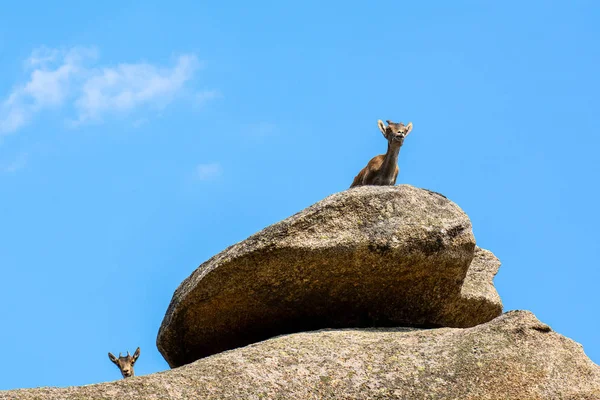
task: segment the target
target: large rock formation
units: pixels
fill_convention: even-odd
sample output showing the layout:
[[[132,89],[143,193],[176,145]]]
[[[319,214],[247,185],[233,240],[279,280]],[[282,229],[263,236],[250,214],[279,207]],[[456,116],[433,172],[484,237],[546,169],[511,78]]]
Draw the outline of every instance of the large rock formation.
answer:
[[[499,267],[497,259],[487,251],[476,249],[469,218],[458,206],[440,194],[406,185],[392,187],[363,186],[333,195],[287,219],[273,225],[220,253],[203,264],[176,290],[159,332],[157,346],[171,367],[177,367],[209,355],[269,338],[281,334],[327,328],[386,326],[469,327],[486,322],[502,313],[502,304],[491,282]]]
[[[476,247],[468,217],[456,205],[439,194],[406,186],[392,187],[360,187],[334,195],[274,225],[229,248],[202,264],[176,291],[159,332],[158,347],[171,366],[186,365],[165,372],[108,383],[68,388],[43,388],[0,392],[0,399],[252,399],[473,399],[531,400],[536,399],[600,400],[600,368],[586,357],[580,345],[556,333],[527,311],[513,311],[500,316],[502,306],[492,281],[501,263],[491,252]]]
[[[600,399],[600,368],[587,358],[580,345],[552,331],[528,312],[514,311],[503,315],[490,322],[468,329],[446,328],[424,330],[407,328],[349,329],[318,331],[286,335],[209,357],[170,371],[113,382],[79,387],[30,389],[0,392],[0,399],[39,400],[64,399],[284,399],[362,399],[509,400]]]

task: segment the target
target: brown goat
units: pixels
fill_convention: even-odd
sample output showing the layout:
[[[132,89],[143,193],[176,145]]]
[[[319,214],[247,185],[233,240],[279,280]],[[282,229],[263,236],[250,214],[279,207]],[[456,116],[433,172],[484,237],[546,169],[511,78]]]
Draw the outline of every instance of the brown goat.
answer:
[[[138,358],[140,354],[140,348],[138,347],[135,352],[133,356],[129,355],[128,351],[126,356],[121,356],[121,353],[119,353],[119,358],[115,357],[112,353],[108,352],[109,359],[114,363],[115,363],[121,372],[123,378],[126,378],[134,376],[134,365]]]
[[[403,144],[406,137],[411,131],[413,126],[411,121],[406,127],[402,122],[396,123],[386,120],[388,125],[386,127],[382,120],[378,120],[378,126],[384,136],[388,142],[388,148],[386,154],[376,156],[369,161],[366,167],[362,169],[354,179],[351,187],[366,185],[395,185],[399,169],[397,162],[400,148]]]

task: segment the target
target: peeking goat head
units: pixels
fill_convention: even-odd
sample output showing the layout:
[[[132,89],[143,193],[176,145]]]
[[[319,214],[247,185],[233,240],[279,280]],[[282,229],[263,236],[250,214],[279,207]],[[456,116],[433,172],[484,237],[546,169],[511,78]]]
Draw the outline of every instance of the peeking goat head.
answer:
[[[126,378],[134,376],[134,365],[138,358],[140,354],[140,348],[138,347],[135,352],[133,356],[129,355],[128,351],[126,356],[121,356],[121,353],[119,353],[119,358],[115,357],[112,353],[108,353],[109,358],[120,370],[123,378]]]

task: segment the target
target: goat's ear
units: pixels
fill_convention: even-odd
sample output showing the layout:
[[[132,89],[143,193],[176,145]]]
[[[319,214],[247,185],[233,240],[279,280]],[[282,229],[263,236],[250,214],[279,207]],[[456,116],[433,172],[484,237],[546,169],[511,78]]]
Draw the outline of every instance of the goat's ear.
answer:
[[[407,136],[412,130],[413,126],[412,122],[409,122],[407,126],[406,127],[406,132],[405,136]]]
[[[119,366],[118,361],[118,360],[113,354],[109,352],[108,355],[109,359],[118,366]]]
[[[135,352],[132,358],[132,366],[135,363],[140,355],[140,348],[138,347]]]
[[[377,122],[380,130],[384,136],[385,137],[387,138],[386,128],[384,122],[382,120],[378,120]]]

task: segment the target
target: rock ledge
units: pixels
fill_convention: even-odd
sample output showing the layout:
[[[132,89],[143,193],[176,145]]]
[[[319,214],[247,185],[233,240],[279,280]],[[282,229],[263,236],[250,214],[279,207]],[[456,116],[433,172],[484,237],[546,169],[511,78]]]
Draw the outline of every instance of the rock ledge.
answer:
[[[545,400],[551,399],[600,400],[600,368],[587,358],[579,344],[554,332],[528,311],[513,311],[482,325],[467,329],[447,328],[425,330],[405,328],[350,329],[315,331],[282,336],[199,360],[183,367],[160,373],[82,387],[29,389],[0,392],[0,399],[39,400],[68,399],[268,399],[384,399]]]
[[[430,327],[469,327],[491,320],[502,312],[502,304],[491,282],[499,267],[499,261],[490,253],[476,248],[469,217],[455,204],[440,194],[406,185],[391,187],[363,186],[335,194],[225,250],[204,263],[184,281],[176,291],[160,328],[156,344],[170,366],[177,367],[207,356],[283,334],[324,328],[409,326]]]

